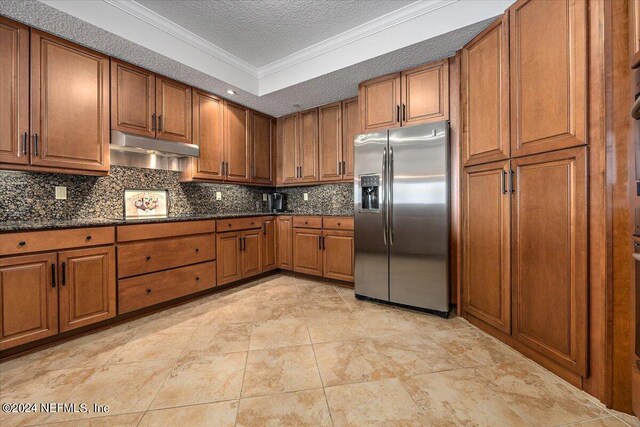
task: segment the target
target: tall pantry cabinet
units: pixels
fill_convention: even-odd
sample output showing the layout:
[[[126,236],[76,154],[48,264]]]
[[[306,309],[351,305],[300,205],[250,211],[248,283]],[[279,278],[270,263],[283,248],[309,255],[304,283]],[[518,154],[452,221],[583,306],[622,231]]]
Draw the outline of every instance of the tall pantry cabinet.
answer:
[[[508,11],[463,48],[461,61],[462,155],[463,168],[462,177],[462,315],[471,321],[557,373],[566,373],[574,380],[587,375],[588,280],[587,268],[587,1],[564,1],[518,0]]]

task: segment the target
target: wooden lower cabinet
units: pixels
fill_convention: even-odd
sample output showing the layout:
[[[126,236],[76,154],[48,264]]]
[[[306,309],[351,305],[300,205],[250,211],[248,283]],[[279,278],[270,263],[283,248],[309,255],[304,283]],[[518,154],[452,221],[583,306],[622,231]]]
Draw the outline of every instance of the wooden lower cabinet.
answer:
[[[216,234],[217,258],[217,280],[218,286],[236,281],[242,279],[242,262],[240,254],[241,246],[241,232],[226,232]]]
[[[277,260],[277,251],[276,228],[276,221],[275,217],[263,219],[262,234],[262,271],[264,272],[276,269],[278,267]]]
[[[329,278],[352,282],[354,281],[354,235],[353,231],[324,230],[322,238],[322,254],[323,276]]]
[[[294,228],[293,231],[293,270],[297,272],[313,275],[322,276],[323,272],[323,255],[321,250],[322,238],[322,230],[318,229]]]
[[[19,345],[58,334],[58,293],[56,277],[56,253],[45,253],[37,255],[29,255],[0,259],[0,351]]]
[[[292,224],[292,216],[279,216],[276,221],[277,227],[276,233],[277,245],[277,262],[278,268],[286,270],[293,270],[293,244],[292,235],[293,231]]]
[[[262,272],[262,229],[258,229],[254,230],[243,231],[241,234],[241,254],[242,278],[245,278],[256,275]]]
[[[66,331],[115,317],[116,311],[115,250],[113,246],[59,252],[59,323],[60,332]]]

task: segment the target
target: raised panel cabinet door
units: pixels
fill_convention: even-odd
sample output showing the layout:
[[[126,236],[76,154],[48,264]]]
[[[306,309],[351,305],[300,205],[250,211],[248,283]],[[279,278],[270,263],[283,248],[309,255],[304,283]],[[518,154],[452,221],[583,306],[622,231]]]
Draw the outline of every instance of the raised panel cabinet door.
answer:
[[[279,170],[279,180],[284,184],[297,182],[299,177],[298,161],[297,157],[299,134],[299,114],[294,114],[280,119],[280,125],[278,126],[280,134],[280,144],[278,152]]]
[[[107,172],[109,168],[109,57],[48,34],[31,29],[31,165],[70,169]]]
[[[262,254],[263,250],[262,245],[262,229],[255,230],[251,230],[242,232],[241,237],[242,241],[241,243],[242,273],[243,278],[254,276],[262,272]]]
[[[579,375],[585,375],[587,366],[588,289],[587,262],[588,237],[587,217],[586,146],[511,160],[514,173],[514,192],[512,196],[512,265],[513,335],[516,347],[522,345],[534,350]]]
[[[402,103],[401,110],[401,120],[402,126],[410,126],[415,124],[446,120],[449,120],[449,63],[447,59],[401,72]]]
[[[263,218],[262,235],[262,270],[263,272],[272,270],[277,268],[277,252],[276,229],[276,218]]]
[[[318,109],[312,109],[300,113],[299,127],[300,125],[299,135],[298,154],[297,154],[300,171],[299,176],[301,182],[317,182],[319,177],[318,158]]]
[[[342,102],[343,154],[342,153],[343,161],[343,179],[348,180],[352,180],[354,176],[354,144],[355,136],[361,133],[360,126],[360,113],[359,109],[358,98],[356,97]]]
[[[240,239],[241,232],[226,232],[216,234],[217,270],[217,284],[221,285],[242,279],[242,267]]]
[[[311,229],[293,228],[293,270],[297,272],[321,276],[323,274],[321,245],[322,235],[322,230],[316,229]]]
[[[29,27],[0,16],[0,163],[23,164],[29,164]]]
[[[192,139],[192,91],[191,87],[185,84],[157,75],[156,78],[156,93],[157,137],[159,138],[178,142],[191,143]]]
[[[249,110],[244,107],[225,101],[225,124],[224,129],[226,169],[225,174],[226,180],[238,182],[246,182],[250,181],[250,170],[251,164],[250,154],[251,146],[250,148],[249,121]]]
[[[587,68],[587,0],[563,0],[553,1],[531,0],[519,0],[509,10],[510,40],[511,128],[511,155],[515,157],[587,144]]]
[[[461,62],[461,85],[463,134],[462,151],[464,166],[508,159],[510,154],[509,129],[509,70],[508,13],[498,19],[463,48]]]
[[[251,112],[251,138],[252,142],[251,151],[251,182],[258,183],[269,184],[273,184],[273,172],[272,161],[273,157],[272,136],[273,131],[272,118],[257,112]]]
[[[111,58],[111,128],[119,131],[151,137],[155,137],[156,133],[157,118],[155,114],[155,74],[147,70]]]
[[[320,167],[319,174],[320,181],[337,181],[342,179],[342,111],[341,102],[335,103],[319,107],[319,163]]]
[[[115,250],[113,246],[60,252],[58,261],[59,269],[59,309],[60,331],[62,332],[74,329],[114,317],[116,313],[116,301]]]
[[[277,220],[276,241],[278,269],[279,268],[286,270],[293,270],[293,242],[292,216],[278,216]]]
[[[371,130],[391,128],[400,126],[401,121],[400,114],[401,95],[400,90],[400,74],[396,73],[360,83],[359,88],[359,101],[361,120],[360,118],[361,129],[363,133]]]
[[[352,282],[354,281],[354,233],[351,231],[331,231],[323,230],[322,250],[323,262],[323,277]]]
[[[54,335],[58,333],[58,293],[55,270],[56,260],[56,253],[47,253],[43,254],[14,257],[0,259],[0,351],[19,345]]]
[[[510,225],[509,161],[501,161],[482,165],[464,168],[463,177],[463,218],[462,279],[463,312],[492,326],[507,334],[511,332]]]
[[[191,159],[196,165],[193,177],[202,179],[223,180],[224,178],[222,162],[224,161],[224,101],[220,98],[198,90],[193,90],[193,143],[199,146],[200,152],[198,159]]]

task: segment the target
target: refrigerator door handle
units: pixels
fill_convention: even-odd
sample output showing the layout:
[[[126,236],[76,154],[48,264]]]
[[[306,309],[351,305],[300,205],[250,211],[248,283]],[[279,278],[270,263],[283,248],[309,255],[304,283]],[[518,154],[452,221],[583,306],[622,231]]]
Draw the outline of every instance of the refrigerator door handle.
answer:
[[[393,196],[393,189],[394,167],[393,151],[393,147],[389,147],[389,159],[388,184],[388,214],[389,218],[388,222],[389,232],[389,239],[390,245],[394,245],[394,238],[393,236],[394,230],[393,203],[394,203]]]
[[[386,247],[387,244],[387,206],[386,199],[387,195],[386,191],[387,171],[387,149],[385,146],[383,150],[382,167],[382,212],[383,234],[383,240]]]

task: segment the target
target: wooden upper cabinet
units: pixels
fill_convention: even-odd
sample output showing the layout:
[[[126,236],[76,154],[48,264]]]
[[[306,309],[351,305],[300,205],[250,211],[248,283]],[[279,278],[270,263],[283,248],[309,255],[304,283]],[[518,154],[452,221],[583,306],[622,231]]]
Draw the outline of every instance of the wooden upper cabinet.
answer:
[[[322,261],[323,255],[321,249],[322,229],[293,228],[293,271],[314,275],[322,276],[323,272]]]
[[[298,127],[299,119],[299,114],[294,114],[280,119],[280,124],[278,128],[280,135],[280,144],[278,152],[279,170],[279,180],[281,184],[293,183],[297,181],[299,173],[297,154],[298,148],[298,135],[299,131]]]
[[[256,112],[252,112],[251,117],[251,175],[251,182],[266,184],[273,184],[273,149],[272,144],[273,134],[272,118],[263,114]]]
[[[31,165],[70,169],[109,172],[109,57],[48,34],[32,29],[31,34],[31,133],[32,137],[31,158]]]
[[[217,284],[221,285],[242,279],[242,263],[240,249],[241,232],[216,233],[217,273]]]
[[[630,10],[629,17],[629,23],[630,42],[631,44],[630,49],[631,59],[630,57],[631,68],[637,68],[640,64],[640,0],[629,0],[629,6]]]
[[[353,282],[354,278],[354,231],[323,230],[323,235],[322,253],[323,261],[323,277]]]
[[[461,68],[462,126],[463,130],[462,153],[464,166],[508,159],[510,155],[509,128],[509,72],[508,13],[497,20],[465,46],[462,50]]]
[[[115,250],[113,246],[109,246],[63,252],[59,253],[59,284],[59,316],[61,332],[74,329],[114,317],[116,312]]]
[[[29,164],[29,28],[19,23],[7,19],[0,16],[0,95],[0,146],[0,163]]]
[[[244,278],[256,275],[262,272],[262,229],[253,230],[243,231],[241,234],[242,243],[241,250],[242,277]]]
[[[523,346],[530,348],[579,375],[585,376],[587,367],[588,289],[587,260],[588,239],[587,214],[586,147],[574,148],[520,158],[512,160],[512,167],[515,172],[515,192],[513,196],[512,247],[513,335],[516,347]]]
[[[225,158],[227,163],[225,172],[227,180],[239,182],[248,182],[250,179],[250,139],[249,130],[250,114],[249,110],[242,106],[225,101],[224,140],[225,138]]]
[[[198,159],[191,159],[193,169],[191,177],[204,179],[223,180],[224,176],[222,167],[222,163],[224,158],[224,101],[217,97],[198,90],[193,90],[193,143],[199,146],[200,152]]]
[[[361,133],[360,124],[360,113],[358,103],[358,97],[342,101],[342,125],[343,135],[342,139],[343,145],[343,179],[348,180],[352,180],[354,176],[354,144],[355,136]]]
[[[510,41],[511,129],[511,155],[515,157],[587,144],[587,0],[540,1],[520,0],[509,9]]]
[[[449,120],[449,60],[444,60],[407,70],[401,73],[402,102],[401,113],[402,126],[409,126],[418,124],[445,120]]]
[[[119,131],[151,137],[155,137],[156,133],[155,98],[155,74],[147,70],[111,58],[111,128]]]
[[[276,218],[274,217],[263,219],[262,236],[262,270],[263,272],[272,270],[277,268],[277,255],[276,226]]]
[[[375,130],[395,127],[400,126],[400,108],[401,102],[400,83],[401,79],[399,73],[396,73],[360,83],[359,88],[360,120],[362,132],[366,132]]]
[[[0,259],[0,351],[19,345],[54,335],[58,333],[58,294],[55,273],[56,253],[47,253],[43,254],[14,257]]]
[[[299,178],[300,182],[317,182],[319,177],[318,164],[318,109],[312,109],[300,113],[299,126],[299,131],[298,152]]]
[[[185,84],[157,75],[156,78],[156,106],[155,110],[157,115],[157,137],[163,139],[179,142],[191,143],[192,119],[192,91],[191,87]]]
[[[508,335],[511,335],[511,288],[510,265],[510,190],[508,186],[509,161],[501,161],[492,163],[464,168],[463,183],[463,223],[462,227],[463,239],[462,257],[463,261],[463,278],[462,282],[463,312],[494,327]]]
[[[342,107],[340,102],[335,103],[323,106],[318,109],[319,123],[319,175],[320,181],[337,181],[342,179],[342,157],[343,153],[342,142]]]
[[[276,238],[277,240],[277,250],[278,252],[277,257],[278,267],[282,269],[289,270],[293,270],[293,254],[292,231],[292,216],[277,216],[277,222]]]

